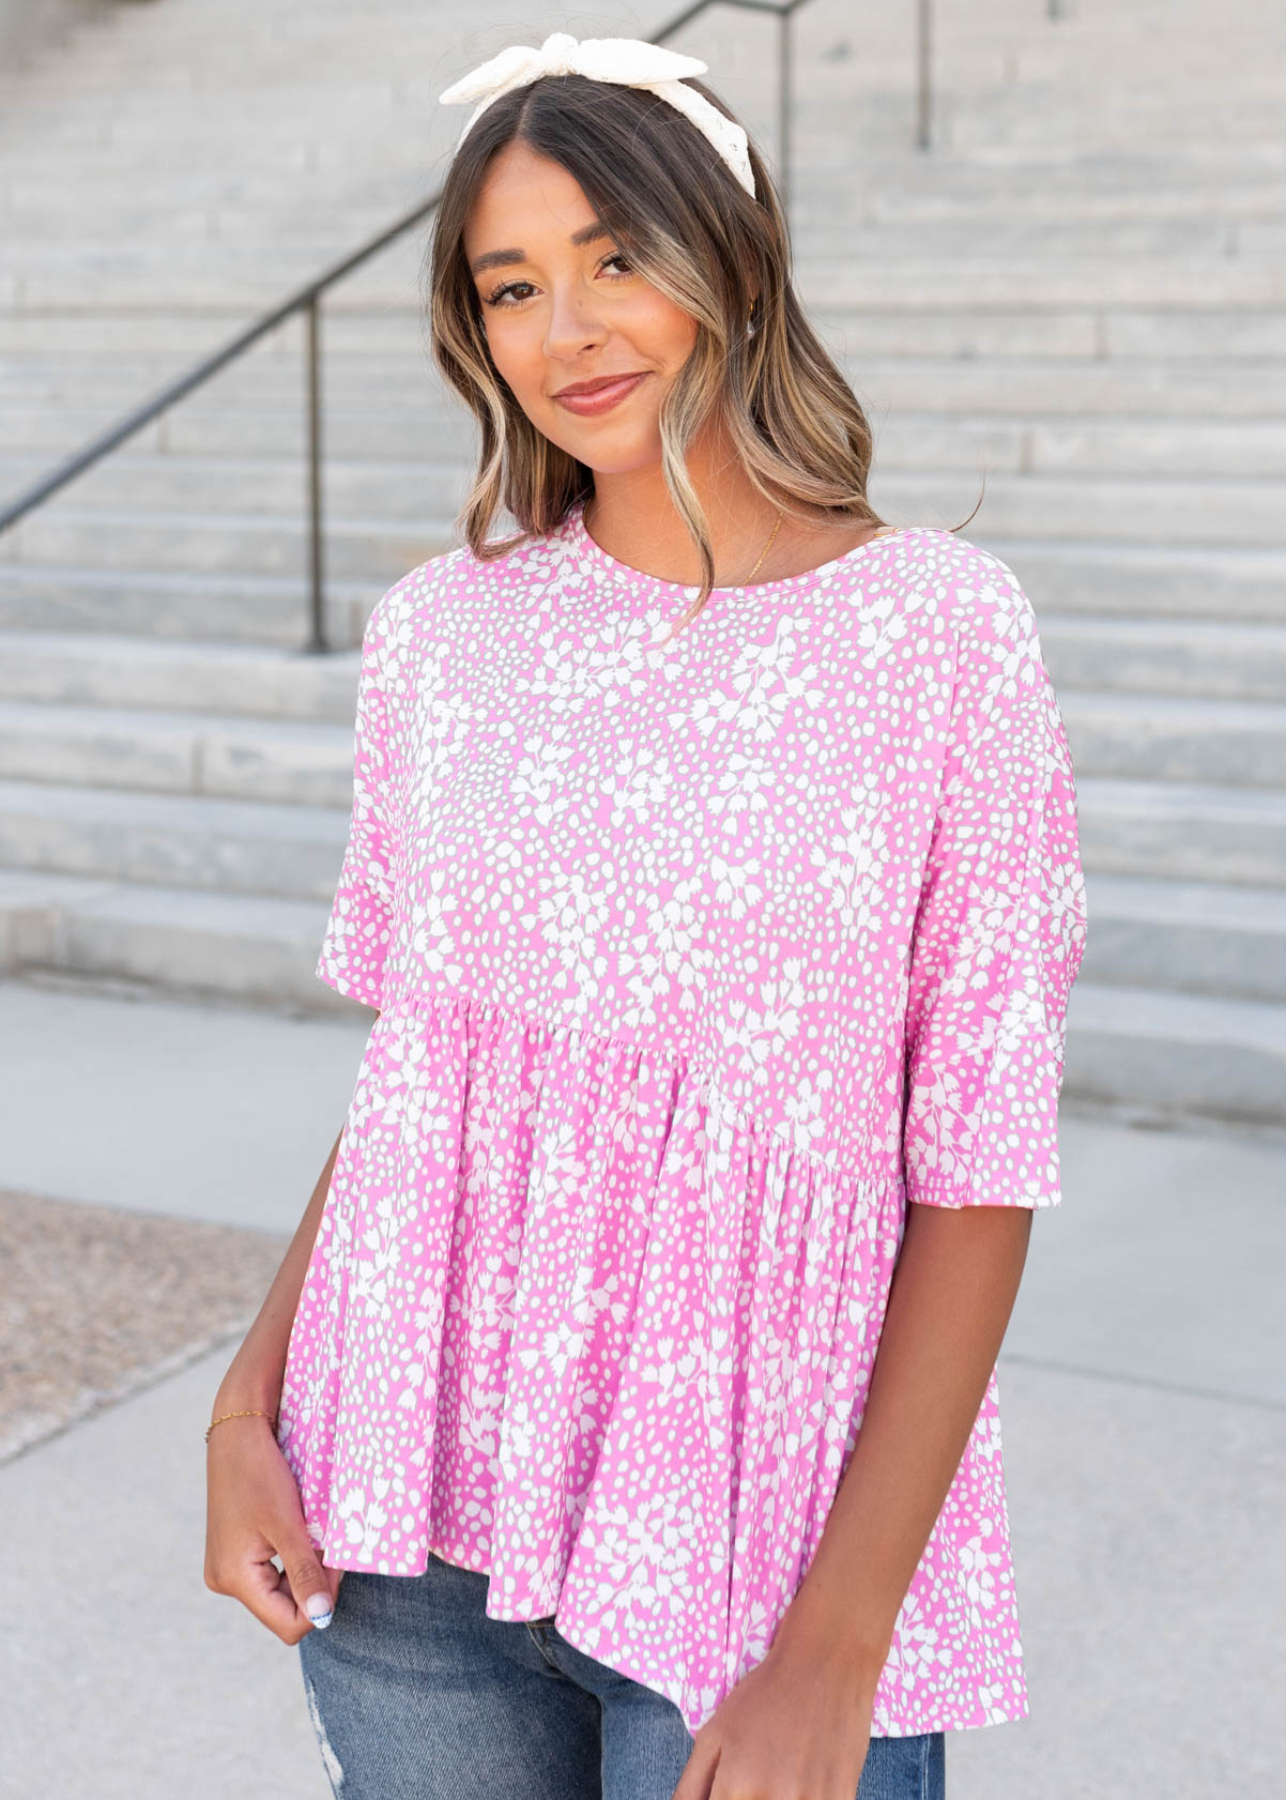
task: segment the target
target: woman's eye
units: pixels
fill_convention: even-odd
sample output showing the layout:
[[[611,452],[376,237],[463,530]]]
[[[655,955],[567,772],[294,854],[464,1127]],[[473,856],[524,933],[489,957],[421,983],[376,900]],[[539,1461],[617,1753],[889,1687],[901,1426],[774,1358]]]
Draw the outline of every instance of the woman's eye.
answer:
[[[512,282],[499,285],[486,300],[487,304],[493,306],[513,303],[504,298],[519,288],[530,287],[532,283],[522,282]]]
[[[517,290],[532,287],[533,283],[522,281],[502,283],[490,295],[485,297],[485,303],[492,307],[499,307],[520,304],[522,296],[517,294]],[[624,253],[614,252],[602,258],[598,266],[603,270],[608,264],[615,263],[621,264],[627,273],[633,273],[632,267]]]

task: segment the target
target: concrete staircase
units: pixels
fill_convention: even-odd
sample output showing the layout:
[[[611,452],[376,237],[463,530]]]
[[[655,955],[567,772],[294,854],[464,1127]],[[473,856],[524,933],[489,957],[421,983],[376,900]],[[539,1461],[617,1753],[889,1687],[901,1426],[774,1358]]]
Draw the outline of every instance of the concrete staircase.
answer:
[[[1092,931],[1068,1031],[1067,1100],[1149,1117],[1202,1116],[1286,1129],[1286,141],[1279,95],[1286,20],[1262,0],[1210,13],[1190,0],[1117,9],[1089,0],[1060,24],[998,0],[942,7],[937,150],[911,150],[908,16],[862,18],[822,0],[801,14],[793,218],[799,287],[878,430],[873,498],[889,520],[955,525],[985,496],[965,535],[1006,557],[1031,593],[1075,756]],[[448,544],[472,449],[470,430],[431,374],[416,310],[420,233],[339,289],[326,317],[328,624],[339,652],[305,656],[299,338],[291,326],[0,540],[0,958],[30,973],[308,1007],[349,1007],[311,974],[347,827],[356,644],[368,610],[389,583]],[[23,251],[0,276],[0,491],[13,491],[433,185],[460,122],[432,98],[453,76],[516,36],[535,41],[562,20],[532,7],[486,38],[463,39],[446,8],[281,1],[269,8],[172,0],[84,34],[61,56],[0,91],[0,232]],[[709,18],[684,36],[769,146],[774,99],[755,30],[736,14]],[[607,9],[577,34],[649,30],[658,19]]]

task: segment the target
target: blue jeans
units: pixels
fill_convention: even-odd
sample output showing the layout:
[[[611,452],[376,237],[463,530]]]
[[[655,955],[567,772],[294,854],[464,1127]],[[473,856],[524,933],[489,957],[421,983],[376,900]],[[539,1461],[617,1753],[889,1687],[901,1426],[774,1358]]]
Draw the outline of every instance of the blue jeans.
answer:
[[[331,1626],[308,1632],[298,1645],[309,1712],[334,1793],[341,1800],[670,1800],[695,1742],[673,1701],[571,1646],[551,1621],[500,1621],[485,1616],[488,1576],[432,1558],[421,1577],[349,1571],[341,1583]],[[944,1800],[944,1736],[873,1738],[855,1800]]]

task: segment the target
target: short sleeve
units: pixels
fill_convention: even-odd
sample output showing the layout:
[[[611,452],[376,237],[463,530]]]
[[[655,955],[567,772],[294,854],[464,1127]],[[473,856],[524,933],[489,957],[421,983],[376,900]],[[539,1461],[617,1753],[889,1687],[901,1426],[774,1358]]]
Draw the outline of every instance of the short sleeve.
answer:
[[[1073,767],[1063,720],[1043,661],[1032,606],[1004,563],[977,550],[977,562],[954,592],[956,668],[936,818],[919,897],[908,970],[903,1156],[908,1201],[956,1208],[972,1205],[1050,1206],[1061,1199],[1056,1115],[1063,1074],[1067,1006],[1086,943],[1088,922]]]
[[[378,1009],[384,1005],[384,969],[394,934],[395,811],[390,752],[391,709],[386,684],[386,661],[389,591],[372,611],[364,631],[359,667],[354,736],[352,808],[347,842],[315,973],[340,993]]]

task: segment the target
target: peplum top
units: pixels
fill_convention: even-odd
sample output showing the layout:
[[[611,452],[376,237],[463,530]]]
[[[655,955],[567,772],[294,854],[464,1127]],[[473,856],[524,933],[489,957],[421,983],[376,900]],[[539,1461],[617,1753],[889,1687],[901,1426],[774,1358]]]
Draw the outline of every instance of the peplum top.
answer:
[[[490,561],[461,548],[417,566],[376,602],[361,643],[350,831],[316,973],[333,988],[375,1009],[289,1341],[277,1430],[315,1547],[331,1567],[414,1577],[433,1555],[488,1576],[487,1616],[518,1621],[549,1617],[578,1649],[669,1696],[693,1733],[765,1652],[812,1559],[859,1430],[907,1205],[1049,1207],[1060,1199],[1057,1121],[1067,1004],[1088,931],[1072,762],[1029,601],[1006,563],[946,530],[906,528],[786,580],[720,590],[677,637],[669,629],[699,591],[634,571],[594,543],[578,502],[551,533]],[[905,1600],[877,1692],[873,1732],[896,1737],[1018,1719],[1027,1712],[993,1373],[961,1462]]]

